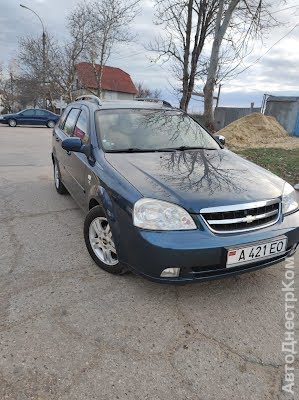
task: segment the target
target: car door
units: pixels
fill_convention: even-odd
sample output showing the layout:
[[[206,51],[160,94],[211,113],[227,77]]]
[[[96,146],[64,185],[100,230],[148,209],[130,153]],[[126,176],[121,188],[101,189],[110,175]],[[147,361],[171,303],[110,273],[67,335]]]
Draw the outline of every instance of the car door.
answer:
[[[69,171],[66,167],[68,160],[68,154],[62,147],[62,141],[68,137],[72,136],[73,132],[78,116],[80,112],[80,107],[77,108],[73,107],[67,107],[60,119],[59,123],[55,127],[53,131],[53,154],[56,159],[58,163],[62,182],[64,183],[68,190],[72,191],[68,186],[69,182],[71,181],[69,175]]]
[[[79,205],[83,208],[85,207],[86,197],[86,185],[89,163],[87,158],[85,154],[81,153],[73,152],[67,152],[66,163],[66,168],[68,172],[67,180],[67,186]],[[89,111],[86,106],[82,106],[80,113],[75,124],[72,136],[74,137],[78,137],[82,140],[83,144],[89,144]]]
[[[18,124],[27,125],[34,125],[35,123],[35,109],[27,109],[18,114],[18,116],[17,120]]]
[[[44,110],[38,109],[35,110],[36,115],[35,120],[35,124],[40,125],[46,125],[48,118],[48,112]]]

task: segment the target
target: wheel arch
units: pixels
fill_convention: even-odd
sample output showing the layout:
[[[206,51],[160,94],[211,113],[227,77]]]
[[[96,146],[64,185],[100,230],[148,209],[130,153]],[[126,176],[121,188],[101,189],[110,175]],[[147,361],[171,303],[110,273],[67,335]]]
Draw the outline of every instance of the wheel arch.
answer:
[[[115,224],[117,220],[116,215],[116,213],[113,200],[106,189],[103,186],[99,185],[100,186],[95,185],[91,190],[88,202],[88,211],[90,211],[93,207],[98,206],[102,208],[106,215],[110,223]]]
[[[116,211],[114,206],[113,201],[108,192],[103,186],[97,186],[99,187],[94,187],[90,196],[88,203],[88,212],[90,212],[94,207],[99,206],[103,211],[107,218],[111,228],[115,242],[118,246],[120,243],[120,229],[119,222],[116,215]]]
[[[94,198],[91,198],[89,201],[88,210],[90,210],[95,207],[100,205],[99,201]]]

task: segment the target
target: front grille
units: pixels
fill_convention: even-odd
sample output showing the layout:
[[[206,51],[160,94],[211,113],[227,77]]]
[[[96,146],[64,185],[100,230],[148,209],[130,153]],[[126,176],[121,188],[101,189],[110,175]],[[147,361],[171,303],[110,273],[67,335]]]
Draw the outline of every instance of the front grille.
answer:
[[[265,227],[275,224],[279,220],[280,214],[280,199],[273,199],[273,200],[229,206],[206,208],[201,210],[201,215],[205,222],[212,231],[218,233],[227,233],[248,231]]]

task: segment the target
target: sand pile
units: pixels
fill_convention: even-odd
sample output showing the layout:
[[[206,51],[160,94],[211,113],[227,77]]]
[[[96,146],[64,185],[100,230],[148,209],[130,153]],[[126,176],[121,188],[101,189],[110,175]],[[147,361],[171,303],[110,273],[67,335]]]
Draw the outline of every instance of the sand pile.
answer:
[[[264,115],[260,113],[253,113],[235,121],[218,132],[216,133],[225,136],[227,145],[230,147],[273,147],[279,143],[282,143],[290,138],[288,134],[285,130],[274,117]]]

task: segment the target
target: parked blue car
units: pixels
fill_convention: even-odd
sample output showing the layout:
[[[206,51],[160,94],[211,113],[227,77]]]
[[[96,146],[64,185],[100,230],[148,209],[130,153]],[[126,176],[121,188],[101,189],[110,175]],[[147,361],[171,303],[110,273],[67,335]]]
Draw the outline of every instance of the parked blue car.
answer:
[[[10,127],[14,127],[18,125],[44,125],[49,128],[53,128],[58,120],[60,116],[51,112],[47,110],[39,109],[26,109],[14,114],[10,114],[0,115],[0,123],[9,125]]]
[[[92,96],[84,96],[68,106],[53,131],[53,145],[52,156],[55,186],[58,193],[63,194],[69,192],[86,213],[84,228],[85,243],[91,256],[98,266],[112,274],[121,274],[129,270],[158,282],[192,282],[218,278],[251,271],[272,265],[295,253],[299,240],[299,211],[295,192],[291,185],[268,171],[238,156],[224,147],[224,140],[213,136],[187,114],[164,103],[128,101],[104,101]]]

